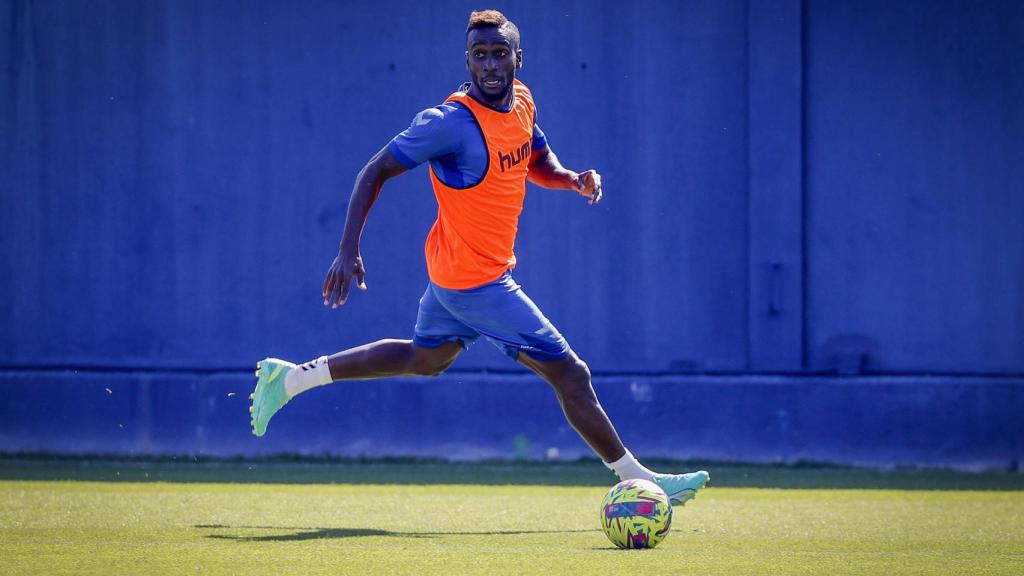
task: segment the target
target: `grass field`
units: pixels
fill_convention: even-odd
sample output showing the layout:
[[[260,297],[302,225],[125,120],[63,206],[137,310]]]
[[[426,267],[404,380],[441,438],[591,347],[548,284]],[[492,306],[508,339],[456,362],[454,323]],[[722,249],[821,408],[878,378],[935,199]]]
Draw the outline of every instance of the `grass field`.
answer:
[[[1019,574],[1024,572],[1024,477],[1014,473],[980,475],[930,472],[878,472],[833,468],[711,467],[714,485],[676,513],[671,534],[656,550],[620,552],[606,540],[597,522],[597,507],[612,478],[596,463],[575,463],[556,466],[504,464],[385,463],[57,461],[4,459],[0,461],[0,573],[7,574],[691,574]]]

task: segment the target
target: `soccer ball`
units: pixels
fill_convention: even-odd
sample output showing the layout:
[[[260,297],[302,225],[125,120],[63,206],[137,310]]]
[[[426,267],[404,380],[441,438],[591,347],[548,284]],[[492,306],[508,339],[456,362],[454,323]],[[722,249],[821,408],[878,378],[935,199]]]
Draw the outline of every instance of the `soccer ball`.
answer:
[[[609,540],[620,548],[631,549],[654,548],[665,538],[670,529],[672,517],[672,506],[665,492],[654,483],[646,480],[635,479],[621,482],[611,488],[604,498],[601,506],[600,515],[602,527]]]

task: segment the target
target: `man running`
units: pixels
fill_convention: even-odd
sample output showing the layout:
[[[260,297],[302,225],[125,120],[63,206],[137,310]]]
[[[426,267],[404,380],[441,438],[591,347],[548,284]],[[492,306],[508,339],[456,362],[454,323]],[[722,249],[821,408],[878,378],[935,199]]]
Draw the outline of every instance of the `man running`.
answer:
[[[438,217],[427,238],[425,248],[429,281],[420,303],[412,340],[381,340],[298,365],[269,357],[258,364],[258,380],[250,408],[253,433],[262,437],[272,416],[293,397],[312,388],[338,381],[403,376],[441,375],[462,351],[483,335],[513,359],[539,375],[553,387],[568,421],[601,459],[622,480],[641,478],[657,483],[677,506],[686,502],[709,481],[709,473],[658,474],[641,465],[624,446],[595,395],[587,365],[574,353],[562,336],[509,274],[516,264],[513,248],[527,180],[546,188],[574,190],[594,205],[602,200],[601,177],[594,169],[579,173],[563,168],[535,120],[536,112],[530,90],[514,77],[523,62],[518,28],[498,11],[472,12],[468,24],[466,61],[471,80],[440,105],[420,112],[408,128],[375,155],[357,175],[349,204],[340,249],[323,283],[324,304],[337,308],[348,300],[351,281],[366,291],[365,270],[360,253],[360,237],[370,209],[387,180],[428,161],[430,178],[439,207]]]

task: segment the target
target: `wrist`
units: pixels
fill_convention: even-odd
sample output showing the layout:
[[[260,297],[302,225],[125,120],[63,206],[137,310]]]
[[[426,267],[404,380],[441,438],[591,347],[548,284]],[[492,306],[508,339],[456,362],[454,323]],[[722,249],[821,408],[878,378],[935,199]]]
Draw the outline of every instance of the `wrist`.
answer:
[[[339,245],[339,254],[351,253],[358,253],[359,249],[359,243],[358,239],[350,239],[344,236]]]
[[[580,184],[579,177],[580,179],[580,174],[570,170],[566,170],[569,181],[569,185],[568,189],[576,191],[580,188]]]

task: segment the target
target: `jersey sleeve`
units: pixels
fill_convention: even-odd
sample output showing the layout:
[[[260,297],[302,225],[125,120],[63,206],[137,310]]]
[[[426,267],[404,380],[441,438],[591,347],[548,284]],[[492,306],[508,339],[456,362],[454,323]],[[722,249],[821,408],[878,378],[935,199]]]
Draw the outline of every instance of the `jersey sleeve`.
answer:
[[[531,147],[532,151],[539,151],[545,149],[548,145],[546,137],[544,133],[541,129],[538,123],[538,115],[535,109],[534,114],[534,120],[532,142]]]
[[[455,108],[443,105],[424,110],[417,114],[408,128],[393,138],[388,145],[389,150],[399,163],[409,170],[432,159],[449,154],[457,150],[461,144],[461,134],[455,122],[447,121]]]
[[[548,146],[547,140],[545,134],[536,122],[533,127],[532,146],[532,151],[537,151],[542,150]]]

